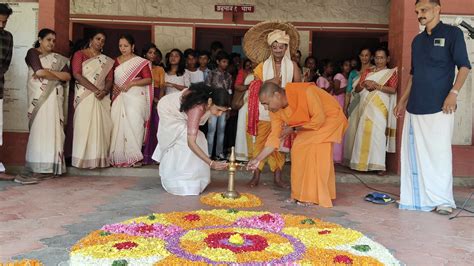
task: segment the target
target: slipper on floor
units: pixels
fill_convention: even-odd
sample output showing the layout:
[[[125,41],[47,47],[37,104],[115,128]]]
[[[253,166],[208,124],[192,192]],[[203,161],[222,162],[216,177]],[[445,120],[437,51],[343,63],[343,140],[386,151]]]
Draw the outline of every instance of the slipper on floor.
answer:
[[[380,204],[384,205],[389,204],[395,202],[395,200],[393,199],[388,195],[384,193],[374,192],[371,193],[365,196],[365,200],[376,204]]]

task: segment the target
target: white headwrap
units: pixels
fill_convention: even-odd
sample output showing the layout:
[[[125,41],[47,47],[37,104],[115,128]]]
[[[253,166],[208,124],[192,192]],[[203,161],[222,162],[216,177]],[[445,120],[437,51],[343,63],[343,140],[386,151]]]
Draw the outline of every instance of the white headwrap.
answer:
[[[275,41],[278,43],[287,44],[288,46],[285,53],[281,63],[280,77],[281,79],[281,86],[284,88],[286,84],[292,82],[293,78],[293,63],[291,59],[290,52],[290,48],[289,46],[290,42],[290,38],[288,34],[284,31],[277,29],[268,34],[267,38],[267,42],[270,47]],[[275,75],[274,70],[274,62],[272,54],[264,63],[263,68],[263,81],[265,81],[274,78]]]

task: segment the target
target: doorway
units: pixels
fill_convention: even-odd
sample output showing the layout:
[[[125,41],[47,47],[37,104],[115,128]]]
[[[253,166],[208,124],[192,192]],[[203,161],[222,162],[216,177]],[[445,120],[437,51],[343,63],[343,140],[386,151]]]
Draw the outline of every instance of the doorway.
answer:
[[[387,46],[388,33],[380,32],[313,32],[312,37],[312,55],[320,62],[321,60],[328,59],[335,62],[340,62],[347,59],[356,58],[361,49],[368,47],[372,50],[376,49],[380,46]]]
[[[197,50],[203,50],[210,51],[210,46],[213,41],[218,41],[222,43],[224,47],[224,51],[231,53],[236,53],[240,54],[243,59],[245,56],[242,47],[242,41],[247,29],[218,28],[196,28],[195,46]]]
[[[93,31],[99,29],[104,31],[106,35],[106,41],[103,53],[111,58],[115,58],[119,56],[120,52],[118,48],[118,44],[120,36],[124,34],[131,34],[135,41],[135,54],[142,56],[142,50],[146,45],[152,41],[152,25],[133,25],[111,24],[93,24],[73,23],[73,31],[72,41],[75,43],[83,38],[87,37]]]

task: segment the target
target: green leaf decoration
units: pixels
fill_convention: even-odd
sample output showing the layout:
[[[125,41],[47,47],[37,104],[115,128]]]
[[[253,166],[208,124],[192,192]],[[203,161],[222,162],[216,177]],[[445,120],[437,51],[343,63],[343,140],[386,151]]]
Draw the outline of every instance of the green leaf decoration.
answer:
[[[231,208],[232,209],[228,209],[227,212],[227,213],[231,213],[235,214],[239,212],[237,209]]]
[[[371,250],[370,246],[366,245],[354,245],[356,246],[352,246],[352,248],[360,252],[367,252]]]
[[[108,236],[112,234],[110,232],[102,231],[101,233],[100,231],[100,236]]]
[[[113,260],[112,266],[127,266],[128,264],[129,263],[125,260],[115,260],[114,262]]]
[[[315,223],[315,221],[309,218],[303,220],[302,219],[301,224],[307,224],[314,225]]]

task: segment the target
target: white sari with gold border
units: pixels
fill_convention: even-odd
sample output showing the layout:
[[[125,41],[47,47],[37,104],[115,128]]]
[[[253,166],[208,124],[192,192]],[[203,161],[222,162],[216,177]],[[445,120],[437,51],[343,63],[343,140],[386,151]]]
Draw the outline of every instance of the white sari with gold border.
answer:
[[[388,94],[378,90],[370,91],[364,89],[360,93],[360,103],[354,111],[359,113],[357,115],[359,122],[351,125],[356,128],[352,152],[350,159],[350,168],[360,171],[367,171],[371,170],[386,171],[385,161],[387,152],[391,153],[395,152],[395,140],[396,120],[392,112],[396,102],[396,94]],[[397,75],[397,68],[381,70],[377,72],[370,72],[367,76],[366,80],[371,80],[384,85],[393,75]],[[350,121],[353,123],[357,121]]]

